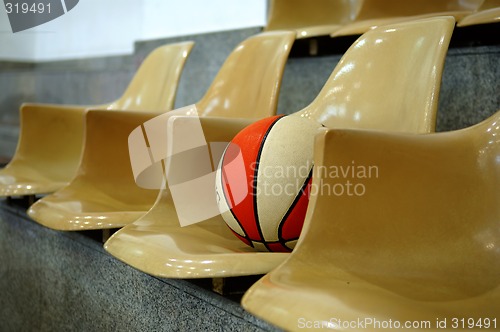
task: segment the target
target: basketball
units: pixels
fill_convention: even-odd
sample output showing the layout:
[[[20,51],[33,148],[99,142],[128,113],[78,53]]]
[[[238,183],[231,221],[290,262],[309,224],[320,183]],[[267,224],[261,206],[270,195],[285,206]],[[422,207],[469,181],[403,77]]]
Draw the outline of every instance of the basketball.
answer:
[[[301,232],[308,204],[312,175],[314,136],[321,125],[315,121],[299,116],[274,116],[260,120],[245,128],[235,136],[226,149],[220,161],[216,175],[216,190],[219,209],[224,220],[234,234],[246,244],[260,251],[287,252],[293,250]]]

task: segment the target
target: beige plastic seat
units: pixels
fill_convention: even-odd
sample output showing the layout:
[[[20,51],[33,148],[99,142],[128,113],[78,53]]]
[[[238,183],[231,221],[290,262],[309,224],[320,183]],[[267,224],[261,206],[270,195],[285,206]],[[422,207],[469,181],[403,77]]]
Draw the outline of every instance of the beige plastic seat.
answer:
[[[271,0],[270,5],[268,20],[264,30],[268,31],[277,30],[291,30],[296,31],[297,39],[320,36],[327,36],[345,24],[353,20],[356,16],[361,4],[361,0],[317,0],[313,1],[307,0]]]
[[[330,128],[374,128],[384,130],[418,133],[427,133],[434,130],[441,77],[445,57],[455,21],[452,17],[442,17],[379,28],[368,32],[355,42],[341,60],[318,96],[308,107],[291,116],[302,117],[304,121],[318,121]],[[105,249],[120,260],[142,271],[159,277],[184,278],[221,277],[264,274],[280,264],[290,254],[284,253],[257,252],[235,237],[220,216],[190,226],[180,227],[172,198],[168,190],[163,190],[155,205],[145,216],[115,233],[105,244]],[[202,126],[208,142],[230,141],[242,125],[219,124],[215,121],[208,122],[203,118]],[[225,133],[221,128],[229,128]]]
[[[83,106],[40,104],[22,104],[20,111],[20,136],[16,152],[11,162],[4,168],[0,170],[0,197],[26,195],[44,194],[56,191],[64,186],[75,176],[79,163],[83,144],[85,113],[92,108],[98,108],[110,110],[147,110],[159,112],[172,109],[179,78],[187,57],[193,45],[192,41],[162,46],[156,49],[146,58],[138,70],[122,96],[117,100],[106,105]]]
[[[436,330],[445,326],[449,329],[478,330],[479,324],[490,324],[490,329],[498,329],[498,315],[500,308],[500,227],[500,111],[479,125],[458,131],[426,135],[410,135],[348,130],[325,130],[316,137],[314,185],[323,187],[312,194],[304,228],[295,250],[284,263],[253,285],[244,296],[242,304],[246,310],[286,330],[297,330],[306,322],[325,322],[323,329],[343,330],[338,320],[349,322],[367,318],[381,322],[429,322],[427,329]],[[367,169],[373,167],[371,175],[364,178],[354,175],[338,180],[328,175],[332,168],[353,165]],[[333,195],[334,186],[347,181],[365,187],[363,196]],[[360,330],[377,330],[373,323]]]
[[[457,22],[457,26],[462,27],[483,24],[496,23],[500,22],[500,0],[484,0],[481,6],[473,13],[468,15],[461,19]]]
[[[361,34],[378,26],[397,23],[412,20],[445,15],[453,16],[458,20],[476,10],[481,4],[483,0],[425,0],[411,1],[389,0],[364,0],[358,15],[354,21],[331,33],[332,37]]]
[[[137,127],[142,136],[142,124],[158,115],[149,113],[143,114],[131,112],[118,117],[106,111],[90,111],[87,117],[87,132],[82,160],[76,177],[65,187],[37,201],[28,211],[29,216],[38,223],[57,230],[81,230],[119,228],[131,223],[143,215],[150,209],[158,195],[158,190],[147,190],[136,185],[129,155],[128,136]],[[294,33],[287,31],[263,33],[249,38],[236,47],[227,59],[204,96],[195,106],[201,116],[218,116],[230,118],[259,118],[272,115],[276,113],[280,84],[286,61],[294,39]],[[189,106],[168,113],[186,114],[193,108]]]

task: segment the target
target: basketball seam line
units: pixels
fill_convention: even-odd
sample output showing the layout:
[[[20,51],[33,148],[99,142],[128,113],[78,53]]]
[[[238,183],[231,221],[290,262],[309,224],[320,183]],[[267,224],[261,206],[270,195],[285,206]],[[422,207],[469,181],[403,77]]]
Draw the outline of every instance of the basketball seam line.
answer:
[[[231,188],[230,188],[226,173],[225,171],[224,162],[227,150],[231,143],[229,143],[224,152],[222,157],[221,164],[221,186],[224,197],[226,201],[226,203],[229,202],[229,209],[231,210],[234,205],[235,207],[235,203]],[[227,193],[226,190],[226,186],[224,185],[224,181],[228,184],[227,187]]]
[[[313,168],[313,166],[310,171],[308,176],[301,187],[299,193],[301,193],[297,195],[287,211],[280,222],[279,226],[278,227],[278,238],[282,245],[291,250],[291,249],[287,247],[285,243],[293,240],[284,241],[286,240],[282,237],[282,230],[284,226],[284,223],[287,219],[302,196],[302,194],[309,183],[310,179],[312,178]]]
[[[259,240],[251,240],[250,238],[250,241],[265,245],[265,243],[273,244],[277,244],[284,245],[279,241],[271,241],[261,240],[263,241]],[[289,240],[292,241],[294,240]]]
[[[262,240],[264,245],[268,251],[271,251],[266,242],[261,228],[258,214],[257,199],[257,179],[260,161],[261,156],[263,148],[265,144],[267,137],[271,130],[277,122],[285,117],[285,115],[281,115],[283,116],[278,116],[276,120],[270,125],[262,139],[256,159],[256,167],[254,171],[253,181],[253,190],[254,216],[258,232]]]

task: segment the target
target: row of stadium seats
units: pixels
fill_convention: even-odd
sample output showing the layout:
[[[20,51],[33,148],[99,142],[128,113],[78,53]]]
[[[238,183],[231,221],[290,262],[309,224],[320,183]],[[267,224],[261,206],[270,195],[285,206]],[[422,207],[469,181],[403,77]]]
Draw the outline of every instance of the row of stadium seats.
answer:
[[[192,149],[213,142],[230,142],[238,132],[259,119],[275,115],[284,66],[295,38],[306,35],[292,31],[268,31],[243,41],[228,58],[202,99],[194,105],[171,111],[180,75],[193,43],[170,44],[157,49],[147,57],[120,99],[105,105],[81,106],[26,104],[21,107],[21,131],[17,151],[11,162],[0,172],[0,196],[43,195],[27,210],[31,218],[44,226],[63,231],[121,228],[103,245],[108,252],[120,260],[151,275],[170,278],[207,278],[267,274],[247,292],[242,302],[245,309],[282,328],[295,330],[300,316],[310,322],[326,322],[324,328],[333,328],[332,315],[344,320],[366,317],[384,318],[379,307],[390,308],[394,319],[407,320],[464,317],[494,317],[500,304],[496,278],[499,269],[495,235],[498,231],[500,187],[500,112],[472,128],[446,133],[434,133],[442,70],[457,16],[441,16],[372,24],[343,56],[316,99],[307,107],[289,116],[302,121],[312,121],[322,128],[307,136],[300,125],[291,129],[311,140],[314,150],[313,187],[338,183],[320,170],[340,164],[378,165],[381,175],[374,179],[361,179],[367,193],[355,198],[312,191],[302,234],[293,253],[262,252],[245,245],[229,230],[220,214],[191,226],[181,227],[178,216],[183,207],[175,204],[172,185],[162,182],[170,161],[165,160],[165,145]],[[191,193],[190,209],[209,209]],[[189,142],[198,127],[206,142]],[[271,14],[278,10],[278,1],[274,1]],[[370,1],[363,1],[358,17]],[[270,22],[265,30],[274,30]],[[207,189],[213,191],[213,181]]]
[[[334,37],[359,34],[363,33],[378,26],[436,16],[454,16],[458,26],[468,26],[496,22],[500,19],[500,0],[421,0],[413,2],[393,0],[315,0],[313,5],[308,0],[271,0],[270,10],[266,30],[278,30],[283,29],[296,31],[297,38],[303,38],[327,35]]]

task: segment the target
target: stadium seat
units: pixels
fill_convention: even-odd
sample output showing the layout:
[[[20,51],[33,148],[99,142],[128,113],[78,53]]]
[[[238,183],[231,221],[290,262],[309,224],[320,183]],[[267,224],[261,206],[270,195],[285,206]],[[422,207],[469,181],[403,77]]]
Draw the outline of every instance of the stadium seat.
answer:
[[[332,32],[331,36],[335,37],[361,34],[378,26],[437,16],[453,16],[458,20],[476,10],[482,2],[482,0],[442,0],[438,1],[432,0],[406,1],[390,0],[364,0],[358,15],[355,20]]]
[[[271,0],[267,23],[264,29],[265,31],[280,30],[295,30],[297,39],[330,35],[333,31],[350,22],[355,18],[360,7],[361,1],[335,0],[317,0],[313,1],[303,0]]]
[[[179,79],[186,59],[193,45],[192,41],[158,47],[143,62],[122,96],[117,100],[108,104],[89,106],[53,105],[49,104],[22,104],[20,111],[20,136],[16,152],[11,161],[0,172],[0,197],[34,195],[51,193],[67,185],[76,174],[82,152],[85,129],[85,114],[90,109],[96,108],[110,110],[134,110],[162,112],[172,109]]]
[[[483,24],[496,23],[500,22],[500,0],[485,0],[482,4],[475,12],[468,15],[464,17],[457,22],[457,26],[462,27]]]
[[[500,206],[500,111],[476,126],[456,131],[423,135],[402,134],[355,130],[325,130],[317,135],[315,149],[315,168],[310,203],[303,231],[295,249],[284,263],[261,279],[248,290],[242,300],[243,307],[253,314],[288,331],[298,330],[306,323],[318,322],[323,329],[346,330],[341,322],[370,322],[363,328],[356,324],[354,329],[378,330],[376,324],[389,324],[389,318],[396,324],[426,322],[426,326],[412,326],[436,330],[440,328],[475,329],[481,324],[494,329],[500,303],[500,253],[498,249]],[[351,167],[354,160],[357,173],[341,179],[329,177],[332,167]],[[334,187],[348,182],[359,187],[358,195],[335,195]],[[366,177],[357,177],[360,168],[371,169]]]

